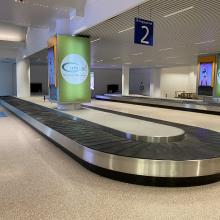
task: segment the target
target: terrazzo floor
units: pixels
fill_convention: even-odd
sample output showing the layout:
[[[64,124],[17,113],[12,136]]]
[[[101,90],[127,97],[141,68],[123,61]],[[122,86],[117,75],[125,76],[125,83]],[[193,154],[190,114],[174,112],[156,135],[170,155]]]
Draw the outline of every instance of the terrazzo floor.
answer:
[[[162,188],[132,185],[111,180],[97,175],[85,169],[34,130],[19,119],[7,112],[9,117],[4,118],[0,118],[0,219],[4,220],[49,219],[69,220],[76,219],[96,220],[111,219],[189,219],[220,219],[220,182],[203,186],[184,188]]]

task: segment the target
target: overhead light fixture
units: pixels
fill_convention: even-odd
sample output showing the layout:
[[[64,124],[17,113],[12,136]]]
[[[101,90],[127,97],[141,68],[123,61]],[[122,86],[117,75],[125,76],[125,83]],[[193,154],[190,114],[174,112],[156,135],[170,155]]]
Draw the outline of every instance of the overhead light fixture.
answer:
[[[172,57],[168,57],[165,59],[175,59],[179,57],[175,56],[177,57],[174,56]]]
[[[214,40],[208,40],[210,41],[206,41],[194,43],[195,44],[197,45],[211,43],[216,41]]]
[[[201,53],[197,54],[193,54],[193,56],[194,56],[207,55],[209,53]]]
[[[159,49],[159,51],[162,51],[173,50],[173,48],[162,48],[164,49]]]
[[[121,57],[113,57],[115,58],[111,58],[114,60],[121,59]]]
[[[138,52],[140,53],[134,53],[130,55],[135,56],[141,55],[144,53],[142,52]]]
[[[189,6],[191,7],[188,7],[184,9],[182,9],[178,11],[171,13],[162,17],[166,18],[177,14],[193,9],[195,7],[193,6]]]
[[[98,38],[89,42],[93,43],[101,40],[101,38]]]
[[[99,63],[105,61],[103,60],[98,60],[95,62]]]
[[[26,28],[21,27],[13,25],[6,24],[2,23],[0,23],[0,40],[3,41],[20,42],[25,42],[26,38]]]
[[[133,63],[129,62],[127,62],[123,64],[127,65],[131,65]]]
[[[119,34],[130,30],[134,29],[134,26],[127,28],[118,32]]]

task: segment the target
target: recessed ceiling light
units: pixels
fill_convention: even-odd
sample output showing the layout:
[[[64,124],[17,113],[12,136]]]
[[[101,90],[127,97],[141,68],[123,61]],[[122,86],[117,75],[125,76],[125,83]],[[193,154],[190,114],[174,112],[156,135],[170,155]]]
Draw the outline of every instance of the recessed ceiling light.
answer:
[[[115,58],[111,58],[114,60],[121,59],[121,57],[113,57]]]
[[[208,40],[210,41],[206,41],[194,43],[195,44],[197,45],[211,43],[216,41],[214,40]]]
[[[89,42],[93,43],[101,40],[101,38],[98,38]]]
[[[118,32],[119,34],[130,30],[134,29],[134,26],[127,28]]]
[[[138,53],[134,53],[130,55],[135,56],[141,55],[144,53],[142,52]]]
[[[171,13],[162,17],[166,18],[177,14],[193,9],[195,7],[193,6],[189,6],[191,7],[188,7],[184,9],[182,9],[178,11]]]
[[[103,60],[98,60],[95,62],[99,63],[105,61]]]
[[[173,50],[173,48],[162,48],[164,49],[159,49],[159,51],[162,51]]]
[[[166,59],[175,59],[179,57],[176,56],[172,56],[174,57],[166,57]]]
[[[143,62],[152,62],[152,60],[146,60]]]

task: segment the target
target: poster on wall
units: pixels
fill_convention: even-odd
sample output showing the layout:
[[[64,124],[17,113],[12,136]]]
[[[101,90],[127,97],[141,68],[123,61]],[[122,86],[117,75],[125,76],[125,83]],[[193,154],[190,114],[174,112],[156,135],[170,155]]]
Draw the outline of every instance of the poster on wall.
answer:
[[[79,103],[88,102],[91,100],[90,79],[90,41],[88,37],[69,36],[60,35],[58,38],[58,58],[59,80],[59,101],[62,103]]]
[[[220,55],[218,55],[217,69],[216,80],[216,85],[215,96],[220,97]]]

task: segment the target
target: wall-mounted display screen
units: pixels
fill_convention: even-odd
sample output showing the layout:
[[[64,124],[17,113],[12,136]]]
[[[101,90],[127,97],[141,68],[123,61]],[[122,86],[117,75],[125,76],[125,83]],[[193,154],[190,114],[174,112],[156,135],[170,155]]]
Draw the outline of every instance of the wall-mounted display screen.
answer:
[[[215,78],[216,60],[216,56],[214,55],[210,55],[212,56],[202,56],[198,58],[198,95],[211,96],[213,95],[215,84]]]
[[[213,63],[201,63],[200,66],[200,79],[199,86],[210,86],[212,85],[213,71]]]
[[[52,47],[48,49],[48,65],[49,81],[49,85],[55,85],[55,60],[54,55],[55,57],[54,48],[55,47]]]

